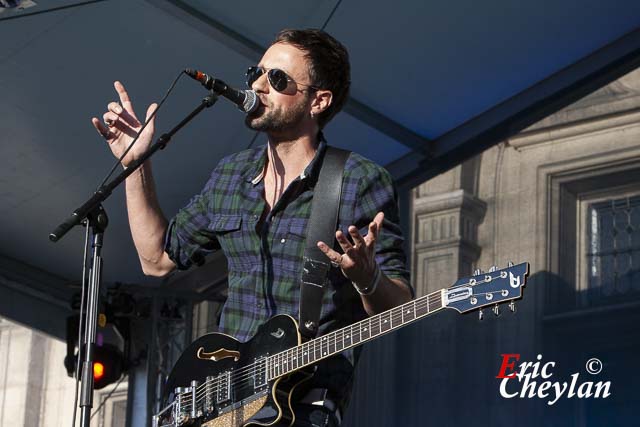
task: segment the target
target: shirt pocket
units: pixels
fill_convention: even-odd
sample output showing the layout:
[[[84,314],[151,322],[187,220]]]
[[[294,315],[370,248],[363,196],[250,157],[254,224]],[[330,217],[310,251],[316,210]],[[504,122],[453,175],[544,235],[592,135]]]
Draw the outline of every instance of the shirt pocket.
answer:
[[[274,260],[274,267],[279,269],[287,276],[297,277],[301,271],[302,267],[302,261],[306,239],[306,225],[307,221],[299,218],[289,218],[283,225],[281,233],[278,234],[274,246],[277,245],[277,250],[273,252],[276,256]]]
[[[241,214],[218,214],[213,217],[210,222],[208,227],[210,231],[214,233],[228,261],[229,270],[237,270],[244,267],[248,258],[247,253],[252,253],[251,248],[248,248],[246,243],[248,239],[246,232],[243,228],[243,218]]]
[[[223,234],[241,229],[242,223],[242,214],[220,214],[214,216],[211,220],[209,226],[210,230],[214,231],[216,234],[219,233]]]

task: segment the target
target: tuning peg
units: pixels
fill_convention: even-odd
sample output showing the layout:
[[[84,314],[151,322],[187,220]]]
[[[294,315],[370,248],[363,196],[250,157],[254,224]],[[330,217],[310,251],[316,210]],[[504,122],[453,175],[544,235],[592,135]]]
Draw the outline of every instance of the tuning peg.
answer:
[[[489,268],[489,272],[495,272],[497,270],[497,266],[494,265]]]
[[[500,315],[500,311],[499,306],[497,303],[493,308],[492,310],[495,316],[499,316]]]
[[[483,273],[481,269],[475,269],[473,275],[475,276],[479,275]]]
[[[483,311],[481,308],[478,312],[478,318],[481,322],[482,321],[484,316]]]
[[[512,300],[508,306],[511,312],[514,313],[516,312],[516,306],[514,301]]]
[[[508,267],[513,267],[514,263],[513,265],[513,262],[509,261],[508,263]]]

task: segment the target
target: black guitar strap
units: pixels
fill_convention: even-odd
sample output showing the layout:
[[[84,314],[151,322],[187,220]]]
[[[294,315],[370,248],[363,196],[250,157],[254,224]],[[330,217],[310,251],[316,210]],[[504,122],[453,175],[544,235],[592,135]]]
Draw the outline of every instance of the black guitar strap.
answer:
[[[316,245],[317,241],[322,241],[332,246],[334,242],[340,204],[344,166],[349,155],[349,151],[327,146],[317,182],[315,186],[310,219],[306,240],[300,295],[299,318],[299,330],[302,336],[306,339],[314,338],[317,334],[324,290],[329,270],[331,266],[329,259]]]

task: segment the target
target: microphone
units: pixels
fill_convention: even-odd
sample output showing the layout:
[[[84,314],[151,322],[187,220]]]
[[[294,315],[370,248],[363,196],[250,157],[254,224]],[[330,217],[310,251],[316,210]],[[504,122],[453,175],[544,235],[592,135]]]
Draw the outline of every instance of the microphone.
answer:
[[[242,111],[246,113],[250,113],[254,111],[258,108],[260,102],[256,94],[253,90],[238,90],[231,87],[222,81],[214,78],[200,71],[192,69],[185,69],[184,71],[187,75],[200,82],[203,86],[209,90],[213,90],[217,94],[223,96],[235,104]]]

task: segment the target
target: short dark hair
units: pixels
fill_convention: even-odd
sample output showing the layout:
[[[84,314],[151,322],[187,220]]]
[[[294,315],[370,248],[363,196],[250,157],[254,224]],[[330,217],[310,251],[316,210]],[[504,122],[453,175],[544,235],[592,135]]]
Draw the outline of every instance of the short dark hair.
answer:
[[[346,49],[341,43],[324,31],[319,29],[284,29],[277,34],[273,44],[283,43],[292,45],[304,51],[310,66],[309,74],[313,85],[321,89],[332,91],[332,101],[330,106],[318,116],[318,124],[321,129],[341,110],[345,103],[349,93],[350,83],[350,69],[349,56]]]

